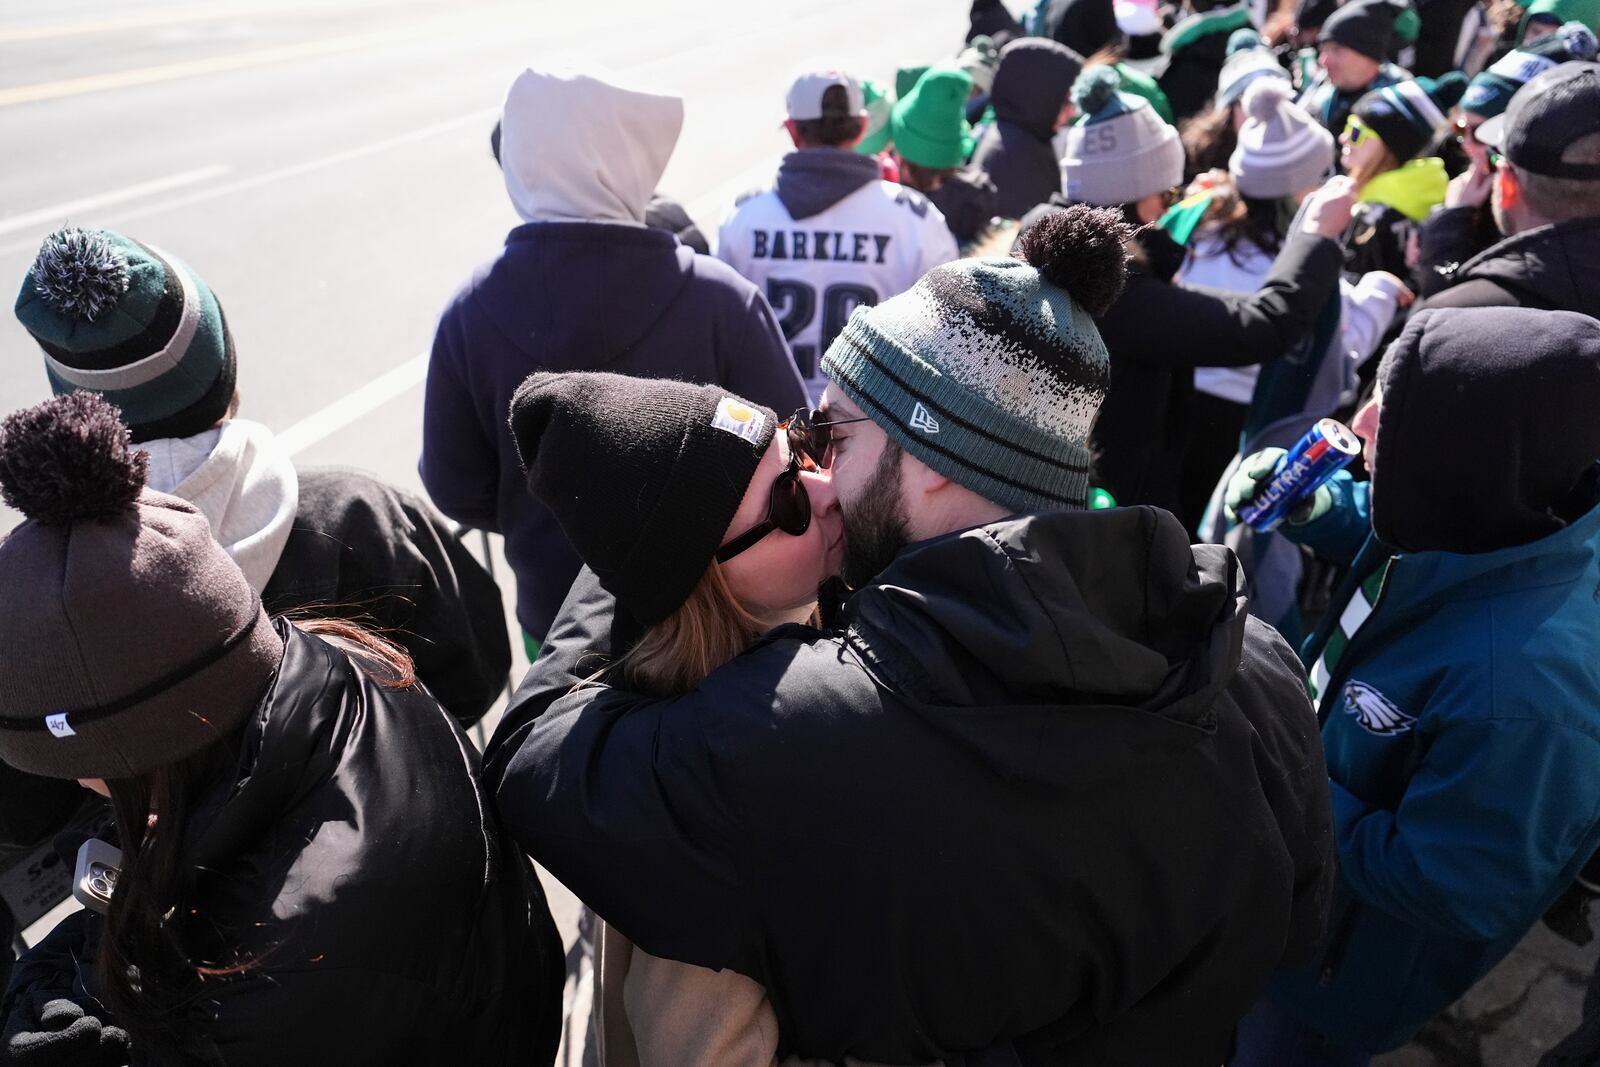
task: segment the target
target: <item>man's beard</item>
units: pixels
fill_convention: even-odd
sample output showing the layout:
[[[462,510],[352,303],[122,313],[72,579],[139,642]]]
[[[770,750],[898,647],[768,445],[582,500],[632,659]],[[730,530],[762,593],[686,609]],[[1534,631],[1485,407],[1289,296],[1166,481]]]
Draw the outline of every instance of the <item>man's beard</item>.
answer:
[[[852,588],[861,588],[885,569],[909,542],[903,503],[900,471],[901,447],[888,440],[872,474],[855,501],[840,504],[845,542],[841,567],[843,580]]]

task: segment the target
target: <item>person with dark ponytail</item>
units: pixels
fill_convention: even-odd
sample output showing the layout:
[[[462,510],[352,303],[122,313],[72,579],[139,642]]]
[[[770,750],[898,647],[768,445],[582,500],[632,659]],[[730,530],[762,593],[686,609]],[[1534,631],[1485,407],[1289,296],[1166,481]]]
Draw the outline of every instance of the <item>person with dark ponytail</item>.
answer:
[[[1319,932],[1332,843],[1324,767],[1298,662],[1274,632],[1246,616],[1238,562],[1222,547],[1194,546],[1173,516],[1152,507],[1088,511],[1088,435],[1108,383],[1108,355],[1095,322],[1121,291],[1131,230],[1115,212],[1076,206],[1045,219],[1022,240],[1015,258],[965,259],[932,269],[909,292],[856,312],[822,361],[829,383],[812,426],[789,425],[790,438],[820,462],[812,523],[843,524],[842,576],[854,592],[820,621],[780,626],[725,663],[663,696],[601,671],[627,653],[631,610],[660,581],[699,577],[706,559],[683,552],[672,504],[719,470],[691,472],[706,446],[754,422],[722,420],[711,408],[663,451],[680,457],[670,478],[632,462],[602,490],[562,481],[563,512],[624,561],[638,585],[622,586],[617,572],[579,579],[485,755],[500,811],[518,842],[644,954],[751,977],[770,998],[782,1053],[836,1062],[847,1057],[891,1062],[1132,1063],[1217,1067],[1234,1023],[1279,961],[1310,950]],[[632,454],[631,433],[660,434],[665,414],[647,405],[593,405],[594,453]],[[640,522],[607,521],[617,495],[638,493]],[[545,439],[530,467],[530,488],[547,493]]]
[[[0,1063],[186,1065],[550,1063],[556,1048],[561,977],[560,943],[533,871],[497,827],[478,784],[472,748],[456,723],[422,687],[404,650],[344,620],[274,620],[193,504],[146,488],[148,453],[133,448],[117,409],[96,393],[68,393],[0,422],[0,497],[26,517],[0,547],[0,760],[29,774],[78,782],[111,799],[119,859],[103,913],[71,915],[19,960],[0,1008]]]

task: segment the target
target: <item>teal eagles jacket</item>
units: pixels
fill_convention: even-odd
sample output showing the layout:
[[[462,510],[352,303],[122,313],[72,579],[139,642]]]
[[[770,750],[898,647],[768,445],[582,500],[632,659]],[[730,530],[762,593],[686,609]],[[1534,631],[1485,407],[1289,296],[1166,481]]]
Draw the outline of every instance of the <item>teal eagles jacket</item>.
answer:
[[[1483,554],[1428,552],[1394,556],[1373,609],[1337,661],[1319,699],[1341,873],[1319,961],[1310,967],[1278,972],[1267,995],[1287,1012],[1334,1040],[1376,1052],[1397,1047],[1505,956],[1570,882],[1600,842],[1600,506],[1564,529],[1532,543]],[[1307,642],[1301,657],[1312,666],[1357,585],[1380,568],[1390,551],[1371,536],[1367,488],[1343,472],[1332,483],[1336,507],[1316,523],[1279,529],[1325,554],[1355,563],[1324,627]]]

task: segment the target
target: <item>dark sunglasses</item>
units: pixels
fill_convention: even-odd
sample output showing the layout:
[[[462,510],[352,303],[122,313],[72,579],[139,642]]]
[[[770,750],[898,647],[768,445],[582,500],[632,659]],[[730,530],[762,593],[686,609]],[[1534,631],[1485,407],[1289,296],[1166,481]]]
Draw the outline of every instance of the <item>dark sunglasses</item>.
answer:
[[[797,458],[801,468],[807,471],[826,469],[831,465],[832,427],[870,421],[870,417],[864,416],[846,419],[829,420],[821,410],[814,410],[808,413],[802,408],[778,426],[786,433],[792,456]]]
[[[767,515],[761,522],[735,537],[718,549],[715,558],[718,563],[726,562],[757,543],[774,530],[780,530],[793,536],[803,535],[808,529],[811,519],[809,496],[799,476],[803,463],[800,450],[793,449],[789,465],[774,479],[771,489]]]

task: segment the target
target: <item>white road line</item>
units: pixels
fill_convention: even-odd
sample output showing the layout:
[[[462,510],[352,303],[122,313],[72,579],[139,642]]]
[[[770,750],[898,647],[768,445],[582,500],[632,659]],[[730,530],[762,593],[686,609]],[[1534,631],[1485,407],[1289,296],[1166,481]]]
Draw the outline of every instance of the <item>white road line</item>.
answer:
[[[228,182],[114,215],[114,221],[120,225],[130,221],[299,176],[427,138],[470,124],[481,124],[486,140],[491,121],[500,114],[500,107],[482,109],[317,159],[311,160]],[[35,238],[0,246],[0,256],[36,248],[41,235]],[[95,220],[99,225],[110,220]]]
[[[307,417],[295,423],[277,435],[278,442],[292,455],[298,454],[413,388],[425,379],[429,355],[426,351],[410,359]]]
[[[32,228],[42,224],[53,230],[58,223],[73,221],[74,216],[152,194],[213,179],[229,172],[230,167],[220,164],[215,164],[161,178],[128,186],[116,191],[89,196],[27,213],[0,218],[0,234]]]

